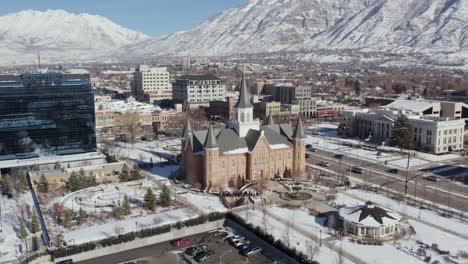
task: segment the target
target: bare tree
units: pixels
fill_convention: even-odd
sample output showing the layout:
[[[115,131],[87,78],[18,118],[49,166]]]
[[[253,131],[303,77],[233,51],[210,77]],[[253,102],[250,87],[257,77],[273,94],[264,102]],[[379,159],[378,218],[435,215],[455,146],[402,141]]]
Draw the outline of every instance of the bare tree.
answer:
[[[311,240],[307,240],[306,242],[306,246],[309,257],[313,260],[316,254],[319,254],[320,248],[315,242]]]
[[[137,137],[140,136],[141,132],[141,124],[140,119],[138,113],[125,113],[122,117],[122,127],[123,133],[126,137],[128,143],[132,144],[132,146],[136,143]]]
[[[337,259],[336,263],[339,264],[343,264],[344,262],[344,257],[343,244],[341,243],[337,251]]]

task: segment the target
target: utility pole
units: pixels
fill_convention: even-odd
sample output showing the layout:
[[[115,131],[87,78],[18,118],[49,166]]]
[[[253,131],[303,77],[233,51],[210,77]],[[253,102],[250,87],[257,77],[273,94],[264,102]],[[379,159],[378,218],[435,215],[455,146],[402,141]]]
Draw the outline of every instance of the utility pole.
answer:
[[[408,187],[408,172],[410,164],[410,153],[408,149],[408,157],[406,170],[405,181],[405,196],[406,198]]]

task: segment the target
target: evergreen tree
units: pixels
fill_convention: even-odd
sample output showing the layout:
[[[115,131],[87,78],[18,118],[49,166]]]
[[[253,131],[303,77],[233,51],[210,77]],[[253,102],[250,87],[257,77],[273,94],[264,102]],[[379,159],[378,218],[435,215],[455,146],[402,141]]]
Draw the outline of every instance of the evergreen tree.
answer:
[[[135,164],[130,172],[130,180],[138,180],[143,178],[140,171],[140,168]]]
[[[408,119],[405,115],[401,114],[399,114],[399,115],[394,123],[392,130],[391,140],[390,143],[392,146],[399,147],[402,152],[403,148],[405,148],[410,149],[412,144],[410,143],[412,143],[411,139],[412,135],[411,127]]]
[[[24,225],[24,223],[23,219],[19,219],[20,224],[19,229],[19,233],[21,238],[23,239],[26,246],[26,248],[28,248],[27,241],[27,239],[26,239],[28,235],[28,233]]]
[[[155,198],[156,198],[154,193],[152,189],[150,188],[148,188],[146,194],[144,196],[144,207],[149,210],[154,210],[155,204]]]
[[[161,206],[166,207],[170,206],[171,202],[171,193],[169,188],[167,185],[163,184],[161,188],[160,197],[160,202]]]
[[[131,210],[128,196],[126,195],[128,194],[125,194],[124,199],[122,205],[122,211],[124,215],[129,215],[131,212]]]
[[[34,234],[40,231],[40,229],[38,217],[35,210],[33,210],[31,222],[31,232]]]
[[[349,130],[350,128],[348,123],[346,119],[344,118],[343,118],[340,123],[337,130],[338,136],[343,137],[348,137],[349,135]]]
[[[89,175],[85,180],[85,184],[84,188],[86,188],[97,185],[97,180],[96,175],[94,175],[91,171]]]
[[[49,191],[49,184],[44,174],[43,174],[40,177],[38,185],[37,183],[37,188],[39,192],[46,193]]]
[[[54,165],[54,170],[61,170],[61,165],[59,161],[57,161]]]
[[[71,225],[71,214],[70,210],[66,210],[64,213],[63,225],[65,228],[69,228]]]
[[[121,172],[119,176],[119,178],[121,182],[125,182],[128,181],[129,177],[129,169],[127,165],[125,163],[122,168]]]
[[[11,192],[11,179],[10,175],[6,174],[5,174],[1,176],[1,180],[2,188],[4,192],[10,194]]]
[[[19,183],[21,190],[22,188],[23,193],[24,191],[29,189],[28,181],[27,180],[27,176],[25,175],[19,175]]]
[[[74,172],[72,172],[68,180],[68,184],[67,182],[68,187],[72,192],[78,190],[80,186],[79,185],[79,180],[78,175]]]
[[[82,208],[81,206],[78,213],[78,217],[77,220],[78,224],[81,224],[86,221],[87,215],[86,213]]]

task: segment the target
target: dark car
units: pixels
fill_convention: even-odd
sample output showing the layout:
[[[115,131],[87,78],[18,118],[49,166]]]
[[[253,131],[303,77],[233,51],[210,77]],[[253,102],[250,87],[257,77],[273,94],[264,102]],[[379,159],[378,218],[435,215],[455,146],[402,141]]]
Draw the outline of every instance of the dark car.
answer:
[[[389,169],[388,172],[391,173],[396,174],[400,171],[397,169],[391,168],[393,169]]]
[[[313,146],[311,144],[307,144],[306,147],[306,149],[312,149]]]
[[[309,159],[311,157],[309,153],[308,155],[306,152],[305,157],[307,159]]]
[[[200,246],[195,246],[187,248],[185,251],[186,254],[193,257],[202,252],[206,250],[207,248],[207,246],[205,245],[198,245]]]
[[[334,157],[338,159],[343,159],[344,157],[344,155],[340,154],[336,154]]]
[[[247,243],[243,245],[238,248],[240,252],[244,251],[250,248],[251,247],[252,247],[251,243],[249,242],[245,242]]]
[[[210,250],[199,254],[194,257],[194,260],[198,262],[202,262],[204,261],[215,254],[214,251]]]

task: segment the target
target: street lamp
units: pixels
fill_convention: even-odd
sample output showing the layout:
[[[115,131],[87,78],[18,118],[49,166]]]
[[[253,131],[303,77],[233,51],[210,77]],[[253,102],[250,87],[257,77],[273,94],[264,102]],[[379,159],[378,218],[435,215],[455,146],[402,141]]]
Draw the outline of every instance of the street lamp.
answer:
[[[322,230],[320,230],[320,235],[319,244],[320,248],[322,244]]]

